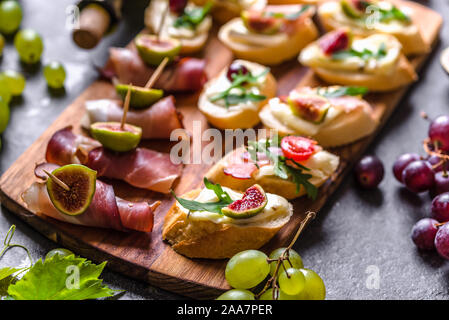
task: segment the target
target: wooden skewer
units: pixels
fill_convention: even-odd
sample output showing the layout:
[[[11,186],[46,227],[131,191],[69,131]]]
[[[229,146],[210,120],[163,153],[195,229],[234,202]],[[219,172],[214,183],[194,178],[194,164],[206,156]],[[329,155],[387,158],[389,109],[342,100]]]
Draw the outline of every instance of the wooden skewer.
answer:
[[[66,191],[70,191],[70,187],[54,175],[46,170],[43,170],[52,180]]]
[[[165,19],[168,14],[169,10],[169,1],[167,1],[167,5],[164,11],[159,24],[158,29],[156,33],[156,38],[157,42],[159,42],[161,31],[162,33],[163,24],[164,26]]]
[[[152,88],[154,84],[157,80],[167,64],[169,60],[169,58],[167,57],[165,57],[162,62],[161,62],[148,81],[145,86],[146,89],[148,89]]]
[[[132,83],[130,83],[128,87],[128,90],[125,98],[124,105],[123,115],[121,121],[121,127],[120,125],[121,130],[124,130],[124,127],[126,123],[127,113],[129,109],[131,93]]]

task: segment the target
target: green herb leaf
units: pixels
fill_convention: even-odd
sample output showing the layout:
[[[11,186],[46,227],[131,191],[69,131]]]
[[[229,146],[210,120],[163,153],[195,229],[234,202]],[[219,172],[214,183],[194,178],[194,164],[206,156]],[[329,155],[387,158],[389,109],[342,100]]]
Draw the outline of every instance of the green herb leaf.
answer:
[[[240,103],[249,102],[247,101],[257,102],[262,101],[266,99],[266,96],[262,95],[255,94],[250,92],[251,93],[235,94],[228,94],[225,98],[227,106],[228,105],[236,105]]]
[[[294,13],[284,14],[286,13],[268,12],[263,13],[267,16],[273,17],[276,18],[281,18],[289,20],[295,20],[298,18],[305,12],[310,8],[310,5],[303,5],[301,9]]]
[[[182,207],[183,207],[191,211],[207,211],[215,213],[222,214],[221,209],[229,205],[232,201],[230,202],[226,200],[222,200],[215,202],[208,202],[204,203],[192,200],[185,199],[177,197],[172,190],[172,194]]]
[[[8,293],[13,299],[20,300],[75,300],[94,299],[104,297],[111,297],[118,291],[110,289],[98,278],[101,274],[107,262],[96,265],[86,259],[73,255],[62,257],[58,254],[48,259],[39,259],[22,278],[15,283],[9,286]]]
[[[210,11],[212,4],[211,0],[202,7],[196,8],[189,10],[185,10],[183,14],[178,17],[174,22],[174,27],[178,28],[183,27],[191,29],[195,29],[205,18]]]
[[[364,87],[340,87],[335,89],[326,87],[325,88],[319,87],[321,88],[317,88],[317,94],[327,98],[334,98],[344,96],[362,96],[364,95],[368,92],[368,88]]]
[[[390,10],[386,10],[384,9],[378,8],[380,15],[380,21],[382,22],[386,22],[390,21],[395,20],[406,22],[410,22],[411,20],[407,15],[395,6],[393,6]]]
[[[332,59],[337,60],[344,60],[353,57],[358,57],[365,61],[369,60],[370,59],[374,59],[378,60],[386,56],[387,52],[386,44],[382,43],[379,48],[377,52],[374,52],[370,50],[365,48],[361,51],[358,51],[352,48],[351,48],[347,50],[342,50],[337,52],[332,55]]]
[[[233,201],[227,192],[225,192],[219,184],[214,184],[211,182],[205,177],[204,178],[204,183],[206,188],[214,191],[214,192],[218,198],[219,199],[226,202],[230,203],[234,202]]]

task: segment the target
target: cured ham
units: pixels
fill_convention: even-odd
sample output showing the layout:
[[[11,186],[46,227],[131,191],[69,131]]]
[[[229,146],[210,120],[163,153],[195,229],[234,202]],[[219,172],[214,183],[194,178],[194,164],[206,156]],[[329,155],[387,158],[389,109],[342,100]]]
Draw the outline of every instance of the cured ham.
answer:
[[[113,229],[121,231],[132,230],[147,232],[152,231],[154,211],[160,204],[159,200],[150,205],[145,202],[130,202],[116,197],[112,186],[97,180],[95,193],[89,208],[83,214],[76,216],[67,215],[60,212],[53,205],[49,197],[45,183],[39,182],[33,183],[22,195],[22,199],[30,210],[37,214],[41,214],[58,220],[74,224],[86,226]],[[50,168],[45,163],[46,169]]]
[[[183,127],[181,114],[176,110],[173,95],[160,100],[147,109],[143,110],[129,110],[127,114],[127,123],[142,128],[142,139],[164,139],[169,138],[172,131]],[[86,110],[86,116],[81,123],[87,130],[93,122],[120,122],[123,115],[122,102],[118,100],[103,99],[99,100],[93,100],[85,102]]]
[[[48,144],[46,154],[46,158],[47,162],[59,165],[64,165],[72,163],[78,163],[83,164],[97,171],[97,177],[105,177],[123,180],[133,186],[163,193],[169,193],[171,187],[176,179],[181,175],[182,169],[182,164],[175,164],[171,162],[170,155],[143,148],[137,148],[131,151],[123,153],[116,153],[99,146],[97,141],[89,138],[74,134],[71,127],[67,127],[58,131],[53,135]]]
[[[196,91],[201,90],[207,80],[207,76],[205,70],[206,63],[204,59],[200,59],[188,57],[184,57],[176,61],[165,69],[154,85],[157,88],[172,92]],[[155,69],[146,65],[139,55],[135,47],[129,48],[110,48],[110,59],[107,65],[101,71],[104,77],[116,77],[120,83],[130,84],[131,83],[136,86],[145,86],[145,85]]]

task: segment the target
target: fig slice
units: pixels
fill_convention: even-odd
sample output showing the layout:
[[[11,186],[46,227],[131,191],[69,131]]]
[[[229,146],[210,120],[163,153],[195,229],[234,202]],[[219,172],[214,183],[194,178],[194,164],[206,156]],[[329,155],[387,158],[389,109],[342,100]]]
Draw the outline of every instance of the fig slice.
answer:
[[[300,117],[305,120],[311,122],[315,124],[319,124],[323,122],[325,118],[330,107],[330,103],[326,98],[316,95],[294,94],[296,95],[291,95],[287,98],[287,102],[290,108],[295,115]]]
[[[140,56],[144,61],[146,63],[153,66],[158,66],[167,56],[171,62],[179,54],[181,47],[181,42],[177,40],[172,38],[168,38],[158,39],[156,35],[143,34],[139,35],[135,38],[135,44],[137,49]]]
[[[140,142],[142,134],[142,128],[128,124],[124,124],[123,129],[121,123],[117,122],[98,122],[91,125],[91,135],[103,145],[104,147],[113,151],[122,152],[126,152],[131,150],[137,147]]]
[[[342,0],[341,2],[341,6],[342,10],[347,16],[351,18],[358,19],[362,18],[364,15],[364,6],[365,2],[363,2],[356,0]]]
[[[83,214],[87,210],[91,203],[95,193],[96,187],[96,178],[97,172],[85,166],[77,164],[71,164],[53,170],[51,176],[47,178],[46,187],[51,201],[57,210],[64,214],[75,216]],[[68,190],[67,190],[60,185],[60,182],[64,183]]]
[[[263,189],[260,185],[256,184],[246,190],[242,198],[233,202],[226,207],[222,208],[222,213],[227,216],[236,219],[243,219],[252,217],[256,215],[262,211],[266,206],[268,201],[265,193]]]
[[[281,29],[282,25],[282,20],[269,15],[267,15],[263,12],[253,11],[242,11],[241,16],[242,20],[247,29],[251,31],[251,32],[264,34],[271,35],[278,33]]]
[[[163,90],[134,86],[126,84],[116,84],[116,90],[117,92],[124,100],[129,89],[130,89],[131,93],[130,98],[130,107],[136,108],[138,109],[150,107],[153,104],[162,98],[164,93]]]

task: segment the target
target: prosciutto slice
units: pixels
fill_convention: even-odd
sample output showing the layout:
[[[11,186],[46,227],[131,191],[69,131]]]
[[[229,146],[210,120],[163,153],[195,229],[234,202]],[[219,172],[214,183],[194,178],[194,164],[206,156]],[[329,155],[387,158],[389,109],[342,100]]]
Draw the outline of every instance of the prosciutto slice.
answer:
[[[46,154],[46,162],[62,165],[73,163],[81,163],[97,171],[97,176],[123,180],[133,186],[163,193],[169,193],[172,185],[177,178],[181,175],[182,169],[182,164],[175,164],[171,162],[170,155],[143,148],[137,148],[131,151],[123,153],[116,153],[99,146],[97,141],[89,138],[74,134],[71,127],[68,127],[58,131],[53,135],[48,144]]]
[[[96,180],[96,191],[91,204],[87,210],[82,214],[77,216],[70,216],[62,213],[57,210],[52,203],[49,197],[45,183],[35,182],[22,194],[22,198],[30,210],[37,214],[41,214],[58,220],[74,224],[86,226],[112,229],[121,231],[132,230],[147,232],[152,231],[154,211],[160,204],[159,200],[150,205],[145,202],[130,202],[116,197],[112,186]]]
[[[173,92],[196,91],[201,90],[207,79],[205,68],[206,63],[204,59],[185,57],[176,61],[165,69],[153,87]],[[137,86],[145,86],[145,85],[155,69],[148,67],[140,57],[135,47],[130,48],[110,48],[110,59],[108,63],[102,71],[102,74],[108,77],[117,77],[119,82],[127,84],[131,83]]]
[[[127,123],[137,126],[142,128],[142,139],[168,139],[173,130],[183,128],[182,117],[175,107],[175,101],[172,95],[160,100],[145,110],[129,110],[127,114]],[[120,122],[123,114],[122,102],[118,100],[100,99],[102,100],[92,100],[85,103],[87,114],[82,124],[87,130],[91,124],[97,122],[109,122],[111,121]]]

